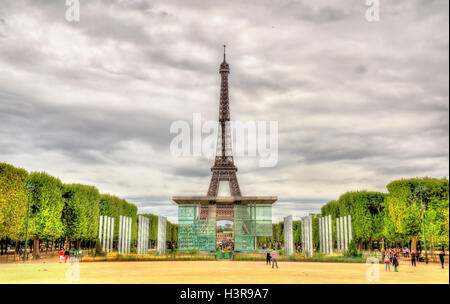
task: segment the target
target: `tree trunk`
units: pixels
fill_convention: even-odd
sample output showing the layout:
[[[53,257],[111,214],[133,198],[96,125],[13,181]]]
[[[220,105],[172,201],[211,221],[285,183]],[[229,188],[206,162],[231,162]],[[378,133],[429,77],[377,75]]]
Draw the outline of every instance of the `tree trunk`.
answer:
[[[16,256],[18,249],[18,241],[16,240],[14,251],[14,262],[16,260]]]
[[[418,240],[417,236],[413,236],[415,237],[412,237],[411,244],[411,251],[414,251],[417,255],[417,240]]]
[[[385,240],[383,236],[382,239],[382,248],[381,248],[384,252],[385,248]]]
[[[38,259],[40,258],[39,249],[39,236],[35,236],[34,240],[33,249],[33,259]]]
[[[430,242],[430,254],[432,258],[433,263],[434,262],[437,262],[436,258],[434,254],[434,244],[433,237],[431,237]]]

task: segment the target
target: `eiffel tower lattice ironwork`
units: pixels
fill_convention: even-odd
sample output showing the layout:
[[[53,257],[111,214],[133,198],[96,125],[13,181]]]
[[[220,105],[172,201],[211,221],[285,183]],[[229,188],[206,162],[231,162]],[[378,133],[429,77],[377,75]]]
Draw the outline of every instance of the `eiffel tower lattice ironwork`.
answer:
[[[220,96],[219,115],[218,136],[215,160],[213,167],[211,168],[212,174],[207,196],[212,197],[216,197],[218,194],[220,181],[228,181],[230,189],[231,196],[236,196],[240,197],[241,193],[236,174],[237,168],[234,164],[231,138],[230,119],[228,84],[228,76],[230,72],[229,65],[226,61],[225,48],[224,44],[224,55],[223,62],[221,63],[219,72],[221,76],[221,87]]]

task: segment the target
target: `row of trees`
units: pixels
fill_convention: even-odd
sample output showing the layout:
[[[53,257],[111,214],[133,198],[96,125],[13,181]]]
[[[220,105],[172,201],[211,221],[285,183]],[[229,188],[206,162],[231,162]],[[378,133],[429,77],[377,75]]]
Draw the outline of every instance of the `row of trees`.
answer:
[[[318,216],[332,215],[332,230],[333,240],[337,240],[336,229],[336,217],[352,215],[352,237],[361,251],[365,245],[371,250],[374,242],[378,242],[381,248],[385,247],[386,243],[406,245],[417,251],[417,244],[419,240],[423,240],[423,230],[430,248],[433,250],[436,245],[449,246],[449,179],[421,178],[394,180],[386,186],[388,193],[369,191],[352,191],[342,194],[339,199],[328,202],[321,209],[321,215],[313,214],[313,242],[317,248],[319,244]],[[273,224],[273,237],[259,237],[257,242],[270,244],[284,241],[283,222]],[[293,238],[295,244],[301,244],[301,221],[293,221]],[[422,228],[422,216],[424,220]]]
[[[24,240],[27,212],[29,212],[29,237],[34,240],[34,255],[39,256],[39,244],[41,240],[52,241],[63,239],[68,241],[75,242],[80,246],[81,242],[95,242],[98,236],[99,215],[105,215],[115,218],[115,223],[119,223],[119,215],[132,217],[132,242],[137,241],[137,223],[138,215],[136,206],[124,200],[112,195],[99,193],[98,189],[93,186],[78,184],[63,184],[59,179],[42,172],[33,172],[29,173],[25,170],[6,163],[0,163],[0,241],[16,241],[16,244]],[[156,244],[158,216],[151,214],[142,214],[151,219],[150,223],[149,239]],[[167,241],[176,242],[176,226],[168,222],[167,231]],[[118,238],[118,225],[115,226],[114,236]],[[28,211],[28,199],[30,202]]]
[[[423,234],[425,230],[425,238],[429,243],[429,247],[433,250],[436,244],[448,246],[449,242],[449,183],[448,179],[420,178],[394,180],[386,186],[388,193],[373,192],[365,191],[348,192],[344,194],[336,201],[332,201],[322,207],[322,215],[331,215],[335,226],[336,217],[350,214],[352,218],[352,230],[353,238],[361,249],[363,243],[368,243],[371,250],[373,241],[379,241],[383,249],[386,242],[411,246],[412,249],[417,250],[417,241],[425,239]],[[333,233],[335,238],[336,232],[334,228]]]

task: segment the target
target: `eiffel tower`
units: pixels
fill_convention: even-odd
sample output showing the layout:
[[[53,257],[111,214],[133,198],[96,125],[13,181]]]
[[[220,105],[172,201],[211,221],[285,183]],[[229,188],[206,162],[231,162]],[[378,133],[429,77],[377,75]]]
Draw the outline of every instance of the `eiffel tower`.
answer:
[[[256,236],[272,236],[272,223],[271,216],[272,204],[277,201],[277,196],[242,196],[236,175],[237,169],[234,163],[231,136],[228,85],[228,78],[230,71],[229,65],[226,61],[225,48],[224,44],[223,61],[220,65],[219,72],[221,76],[221,81],[217,146],[214,164],[211,168],[212,174],[207,194],[206,196],[173,196],[172,200],[178,205],[179,227],[178,236],[178,249],[183,250],[194,248],[203,251],[215,251],[218,245],[230,247],[238,251],[253,251],[256,247]],[[216,223],[223,220],[233,221],[233,230],[226,235],[216,230]]]
[[[228,183],[230,196],[240,197],[241,193],[236,174],[237,168],[234,163],[231,138],[230,119],[228,84],[228,76],[230,72],[229,64],[226,62],[225,45],[224,46],[223,61],[220,66],[219,72],[221,76],[221,85],[220,96],[219,115],[218,136],[215,160],[213,167],[211,168],[212,174],[207,196],[210,197],[217,197],[219,191],[219,187],[226,187]],[[224,191],[228,192],[228,188]]]

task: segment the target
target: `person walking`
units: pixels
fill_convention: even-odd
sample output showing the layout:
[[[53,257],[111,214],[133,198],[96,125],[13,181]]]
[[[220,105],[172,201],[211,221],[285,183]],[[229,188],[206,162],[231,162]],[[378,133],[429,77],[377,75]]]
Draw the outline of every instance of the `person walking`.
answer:
[[[270,265],[271,263],[271,255],[270,250],[267,250],[266,255],[266,265]]]
[[[440,253],[439,252],[439,257],[442,269],[444,269],[444,259],[445,253],[443,249],[442,249]]]
[[[393,260],[394,271],[397,272],[398,272],[398,268],[399,264],[397,255],[394,255]]]
[[[386,272],[389,268],[389,273],[390,271],[390,257],[388,253],[385,256],[384,262],[385,264],[385,270]]]
[[[273,250],[270,254],[272,261],[272,267],[273,269],[276,263],[277,270],[278,268],[278,264],[277,260],[278,261],[279,254],[274,248]]]
[[[69,250],[66,249],[64,252],[65,263],[68,263],[69,255],[70,255]]]
[[[60,259],[59,263],[62,263],[64,259],[64,251],[62,247],[59,252],[59,261]]]
[[[414,250],[412,250],[411,253],[411,265],[415,267],[416,267],[416,255]]]

